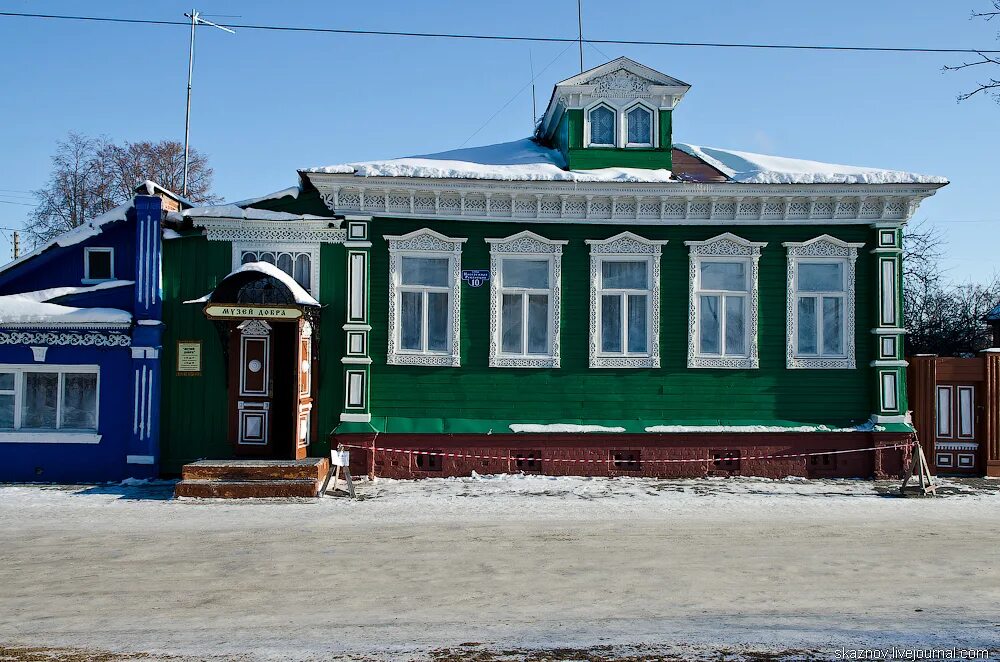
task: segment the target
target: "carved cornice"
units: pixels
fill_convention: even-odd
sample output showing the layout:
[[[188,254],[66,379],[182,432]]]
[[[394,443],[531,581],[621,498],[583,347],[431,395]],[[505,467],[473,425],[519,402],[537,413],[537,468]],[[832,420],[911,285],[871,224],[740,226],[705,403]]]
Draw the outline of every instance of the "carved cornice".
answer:
[[[207,239],[222,241],[245,241],[275,243],[343,243],[347,238],[346,230],[339,229],[340,221],[335,219],[326,220],[269,221],[238,219],[194,219],[195,226],[204,228]]]

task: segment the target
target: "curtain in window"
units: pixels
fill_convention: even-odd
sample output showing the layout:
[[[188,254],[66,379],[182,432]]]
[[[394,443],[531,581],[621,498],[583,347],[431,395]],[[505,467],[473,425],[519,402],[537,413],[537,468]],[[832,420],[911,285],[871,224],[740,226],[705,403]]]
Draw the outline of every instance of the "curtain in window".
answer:
[[[590,111],[591,143],[602,145],[614,145],[615,119],[615,113],[607,107],[601,106]]]
[[[548,354],[549,350],[548,330],[549,320],[549,295],[531,294],[528,297],[528,305],[527,354]]]
[[[311,259],[309,255],[304,253],[300,253],[295,257],[294,264],[294,271],[290,274],[298,284],[308,291],[311,289]]]
[[[601,318],[602,328],[602,351],[608,353],[622,353],[622,326],[621,295],[615,294],[602,296],[602,314]]]
[[[14,373],[0,373],[0,429],[12,429],[14,424],[14,381],[15,377]]]
[[[97,375],[92,373],[65,373],[63,377],[63,397],[61,409],[61,422],[60,427],[66,429],[96,429],[97,413]]]
[[[428,322],[428,335],[427,350],[432,351],[448,351],[448,327],[449,315],[448,306],[449,294],[444,292],[427,292]]]
[[[816,297],[801,297],[798,303],[798,352],[802,354],[817,354],[817,336],[818,326],[816,304]]]
[[[637,144],[649,144],[652,142],[651,135],[651,116],[650,112],[642,108],[634,108],[627,114],[628,134],[628,143]]]
[[[508,353],[521,354],[523,349],[522,342],[523,335],[522,330],[523,311],[522,306],[522,296],[518,294],[505,294],[502,298],[501,323],[501,348],[503,352]]]
[[[628,300],[627,341],[628,351],[632,353],[644,353],[648,352],[647,341],[647,297],[643,295],[629,295]]]
[[[699,315],[700,343],[700,352],[707,354],[721,354],[720,342],[721,322],[719,312],[719,296],[701,296],[700,301]]]
[[[32,429],[57,429],[57,419],[58,373],[41,373],[27,372],[23,374],[24,388],[21,416],[21,427]]]
[[[423,297],[421,292],[402,292],[400,299],[400,319],[401,323],[400,340],[402,348],[408,350],[422,350]]]
[[[843,309],[843,299],[839,297],[823,297],[823,354],[841,354],[843,350],[843,334],[844,330]]]

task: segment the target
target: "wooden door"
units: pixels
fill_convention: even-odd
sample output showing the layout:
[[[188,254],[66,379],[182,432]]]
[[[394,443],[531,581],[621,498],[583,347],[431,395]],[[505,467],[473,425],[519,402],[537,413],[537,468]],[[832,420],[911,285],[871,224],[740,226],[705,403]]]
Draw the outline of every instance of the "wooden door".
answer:
[[[231,435],[236,456],[272,456],[274,451],[273,406],[273,383],[272,368],[274,353],[272,327],[264,320],[247,320],[238,325],[232,334],[230,360],[235,369],[231,376]]]
[[[934,464],[939,472],[961,474],[978,472],[978,449],[977,384],[947,383],[936,385],[935,400],[935,443]]]
[[[295,428],[294,432],[295,446],[295,459],[302,459],[306,457],[312,434],[313,386],[314,377],[312,343],[312,326],[310,322],[305,320],[300,320],[297,342],[296,381],[296,395],[294,399],[294,414]]]

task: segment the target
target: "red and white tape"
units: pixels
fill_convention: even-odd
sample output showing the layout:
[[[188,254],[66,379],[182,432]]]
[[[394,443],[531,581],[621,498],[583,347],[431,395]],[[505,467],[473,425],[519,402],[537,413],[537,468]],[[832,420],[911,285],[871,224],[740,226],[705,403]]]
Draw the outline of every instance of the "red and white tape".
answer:
[[[343,448],[355,448],[360,450],[417,455],[430,455],[444,457],[502,461],[534,461],[576,463],[607,463],[616,461],[612,458],[590,458],[576,459],[572,458],[532,457],[512,455],[506,457],[470,454],[378,447],[348,444],[343,444]],[[716,458],[688,458],[652,459],[639,458],[637,462],[648,463],[700,463],[733,460],[741,461],[792,458],[875,451],[881,450],[910,448],[918,442],[907,442],[898,444],[864,448],[800,453],[778,454],[753,456],[728,456]],[[631,461],[626,458],[617,461],[627,463]]]

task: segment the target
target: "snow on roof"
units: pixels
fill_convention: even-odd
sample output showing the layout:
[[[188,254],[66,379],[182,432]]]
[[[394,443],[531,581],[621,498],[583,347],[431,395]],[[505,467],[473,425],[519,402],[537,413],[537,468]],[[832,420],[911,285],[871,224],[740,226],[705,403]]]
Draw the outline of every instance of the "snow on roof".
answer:
[[[233,204],[198,207],[186,210],[180,213],[176,212],[168,213],[167,218],[176,222],[188,218],[230,218],[250,220],[285,221],[308,220],[332,220],[328,217],[306,214],[297,214],[252,208],[243,208]]]
[[[30,259],[53,247],[63,247],[77,244],[102,232],[104,226],[112,223],[126,220],[126,214],[133,206],[133,200],[130,201],[92,219],[57,236],[17,259],[0,266],[0,273],[14,266]]]
[[[772,156],[678,143],[673,146],[715,167],[735,182],[758,184],[947,184],[948,180],[942,177],[890,170],[834,164]]]
[[[66,326],[89,325],[128,325],[132,319],[131,313],[123,310],[111,308],[82,308],[47,302],[60,297],[132,285],[134,281],[117,280],[105,282],[90,286],[50,288],[43,290],[0,296],[0,326],[38,326],[51,325]]]
[[[134,188],[133,191],[138,194],[143,194],[153,196],[157,195],[158,192],[163,194],[180,203],[182,206],[193,207],[196,203],[162,186],[151,180],[146,180]]]
[[[296,303],[300,305],[319,306],[319,302],[315,299],[290,276],[274,265],[263,262],[251,262],[242,265],[226,276],[223,280],[227,279],[241,273],[250,272],[258,272],[272,277],[284,284],[292,294]],[[213,291],[199,298],[186,301],[185,304],[210,302]]]
[[[233,202],[229,204],[239,207],[244,207],[264,201],[275,200],[288,196],[297,199],[301,191],[301,187],[297,185],[290,187],[262,196]]]
[[[613,168],[566,171],[566,163],[560,151],[541,146],[531,138],[479,147],[452,150],[439,153],[394,159],[370,161],[303,169],[307,173],[352,174],[361,177],[397,177],[518,181],[639,182],[666,182],[671,180],[671,171],[664,169]]]

